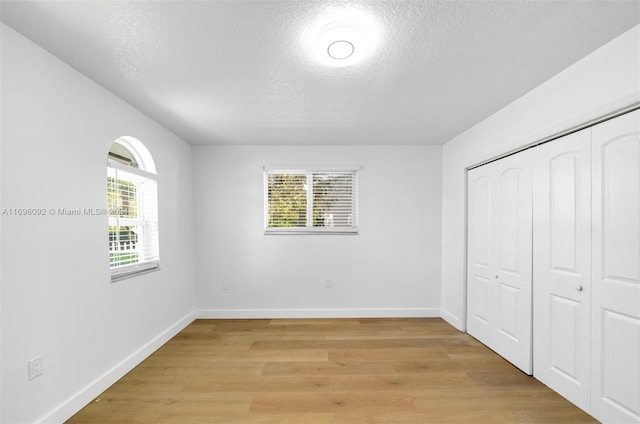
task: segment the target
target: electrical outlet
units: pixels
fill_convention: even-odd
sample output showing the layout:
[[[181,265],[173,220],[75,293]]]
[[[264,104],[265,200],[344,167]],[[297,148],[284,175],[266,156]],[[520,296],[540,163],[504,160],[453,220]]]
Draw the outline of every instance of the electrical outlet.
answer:
[[[43,356],[38,356],[28,361],[29,380],[33,380],[43,374],[44,370],[43,363]]]
[[[330,279],[326,279],[325,282],[325,288],[332,288],[332,280]]]

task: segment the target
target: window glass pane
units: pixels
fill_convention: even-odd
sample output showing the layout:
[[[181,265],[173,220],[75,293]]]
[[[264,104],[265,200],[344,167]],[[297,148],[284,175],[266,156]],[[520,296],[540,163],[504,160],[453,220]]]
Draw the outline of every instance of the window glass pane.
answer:
[[[109,226],[109,241],[110,267],[114,267],[126,265],[134,264],[139,262],[138,245],[138,228],[135,226]]]
[[[313,175],[313,227],[353,227],[353,181],[351,173],[318,173]]]
[[[305,227],[307,218],[307,176],[298,174],[269,174],[267,184],[268,208],[267,227]]]
[[[134,155],[125,147],[118,143],[112,143],[109,151],[108,158],[128,166],[139,168],[139,165],[136,160]]]
[[[139,263],[141,259],[139,251],[140,249],[139,241],[141,241],[142,229],[136,222],[138,217],[138,188],[134,182],[109,176],[108,175],[107,182],[109,229],[109,244],[110,268]]]
[[[108,193],[108,209],[110,217],[136,218],[138,216],[137,193],[137,188],[135,183],[121,179],[117,179],[113,177],[107,177]]]

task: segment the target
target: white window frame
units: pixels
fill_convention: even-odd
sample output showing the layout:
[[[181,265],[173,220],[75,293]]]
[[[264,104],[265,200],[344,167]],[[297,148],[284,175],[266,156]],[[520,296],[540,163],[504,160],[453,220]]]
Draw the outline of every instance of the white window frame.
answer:
[[[155,166],[146,148],[139,141],[126,138],[120,138],[114,142],[121,144],[134,155],[139,166],[149,169],[153,172],[123,164],[107,158],[107,176],[113,178],[131,182],[136,185],[136,198],[138,217],[134,218],[128,218],[112,216],[109,210],[107,215],[108,227],[135,226],[144,229],[138,235],[135,251],[140,259],[136,263],[117,266],[111,266],[111,245],[109,245],[109,265],[112,283],[146,273],[160,270],[159,250],[158,206],[157,195],[157,176],[155,172]],[[147,188],[142,186],[148,184]]]
[[[359,168],[355,166],[339,167],[307,167],[266,166],[263,168],[264,198],[264,235],[311,234],[335,234],[356,235],[359,233],[358,224],[358,174]],[[352,223],[351,227],[313,227],[313,189],[307,189],[307,198],[306,227],[268,227],[269,206],[268,179],[269,175],[275,174],[306,175],[308,188],[313,188],[313,175],[318,174],[334,174],[338,173],[352,174]]]

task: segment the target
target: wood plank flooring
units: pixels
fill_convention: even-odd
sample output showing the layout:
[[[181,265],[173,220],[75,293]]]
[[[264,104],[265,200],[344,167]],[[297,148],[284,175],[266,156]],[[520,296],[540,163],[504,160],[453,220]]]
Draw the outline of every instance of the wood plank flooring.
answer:
[[[536,380],[524,374],[473,338],[456,330],[440,319],[334,319],[300,320],[281,319],[277,320],[197,320],[74,416],[68,423],[244,423],[304,424],[314,423],[594,423],[594,419]]]

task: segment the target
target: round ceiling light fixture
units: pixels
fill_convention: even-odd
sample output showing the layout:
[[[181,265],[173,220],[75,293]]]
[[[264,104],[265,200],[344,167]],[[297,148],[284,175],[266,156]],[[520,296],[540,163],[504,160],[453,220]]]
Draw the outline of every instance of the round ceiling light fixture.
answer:
[[[332,58],[338,60],[343,60],[348,58],[354,53],[355,49],[352,43],[348,41],[344,40],[338,40],[331,43],[327,49],[327,54]]]
[[[375,18],[371,14],[364,11],[352,8],[329,10],[311,25],[306,28],[303,34],[303,46],[311,58],[316,62],[329,67],[345,67],[360,62],[369,57],[378,49],[381,36],[380,26]]]

